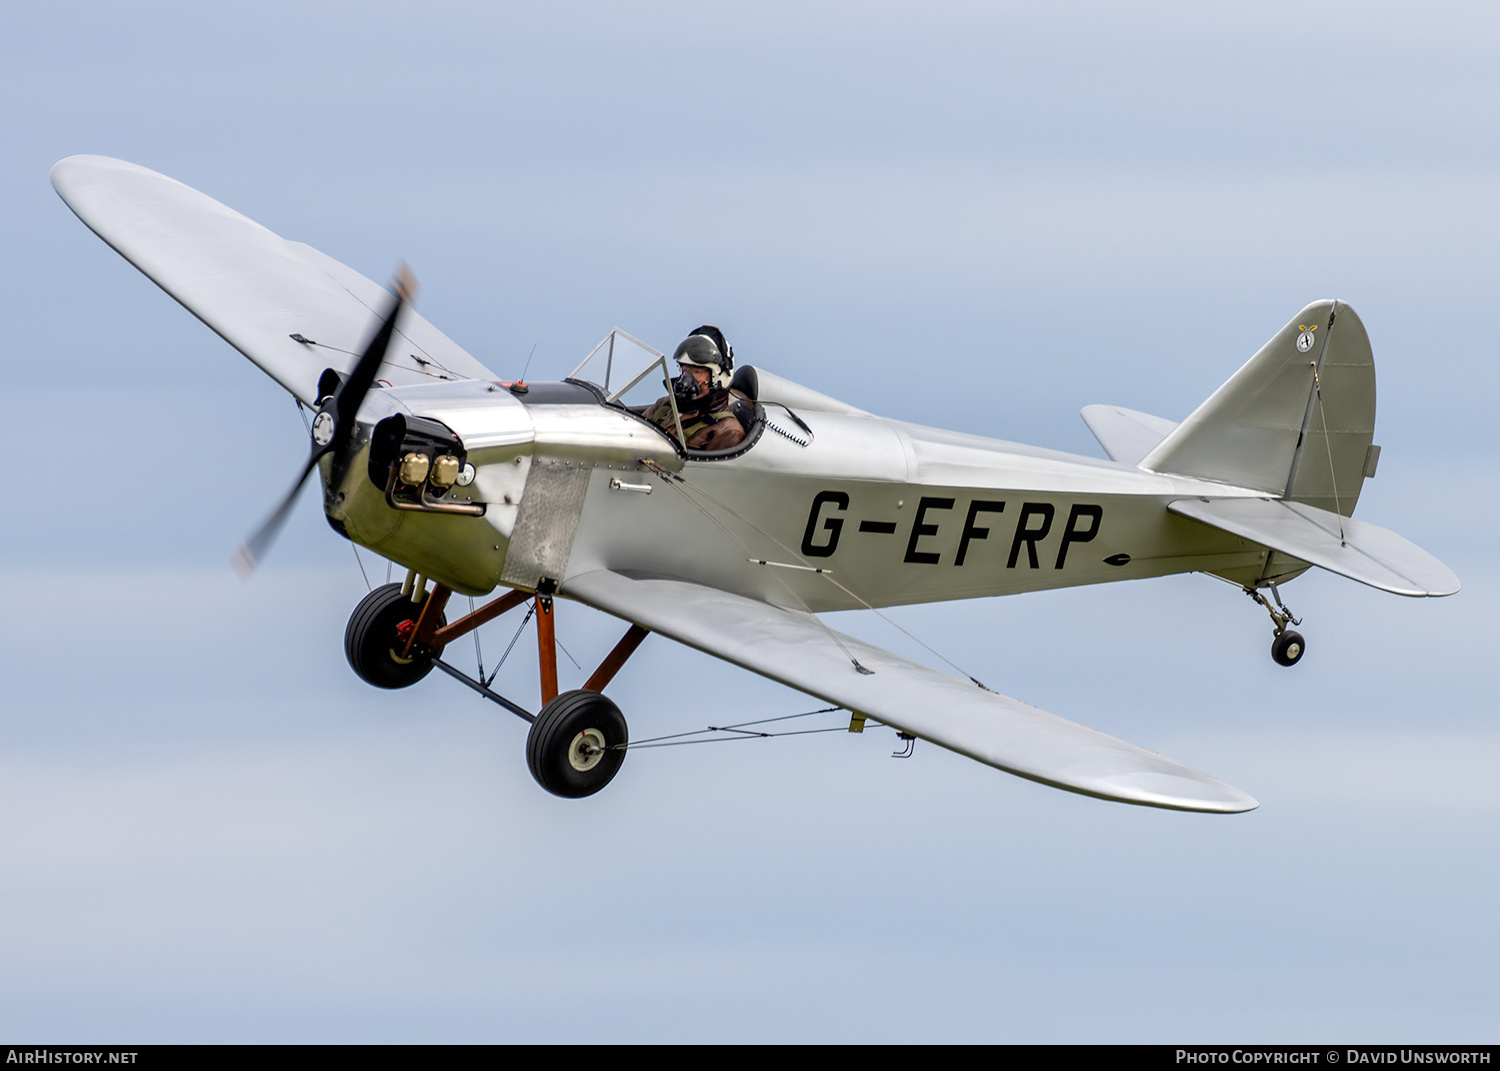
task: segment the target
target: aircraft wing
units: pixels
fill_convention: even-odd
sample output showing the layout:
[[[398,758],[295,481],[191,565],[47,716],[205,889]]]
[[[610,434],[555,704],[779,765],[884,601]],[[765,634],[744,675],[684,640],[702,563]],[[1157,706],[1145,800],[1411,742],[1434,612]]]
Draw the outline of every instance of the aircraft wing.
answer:
[[[1016,775],[1070,791],[1122,802],[1183,810],[1232,813],[1255,809],[1258,801],[1230,786],[1161,756],[841,634],[837,640],[873,674],[860,674],[821,624],[810,616],[682,580],[595,570],[569,579],[562,586],[562,594],[792,687]]]
[[[55,164],[50,175],[56,191],[81,220],[122,256],[301,401],[314,404],[318,379],[326,367],[347,371],[374,331],[375,309],[385,301],[383,287],[303,244],[290,242],[196,190],[144,167],[101,156],[74,156]],[[408,308],[389,358],[381,367],[379,378],[394,386],[444,379],[495,378],[487,368]]]

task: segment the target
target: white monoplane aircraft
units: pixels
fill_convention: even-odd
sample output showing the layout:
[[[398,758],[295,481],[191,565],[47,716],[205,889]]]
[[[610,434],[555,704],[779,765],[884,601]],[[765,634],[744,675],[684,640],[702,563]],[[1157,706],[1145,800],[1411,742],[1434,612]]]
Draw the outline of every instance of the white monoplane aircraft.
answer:
[[[408,288],[398,281],[395,294],[308,246],[285,240],[201,193],[139,165],[84,155],[58,162],[50,176],[62,199],[97,235],[313,411],[311,456],[289,496],[238,556],[247,571],[273,538],[304,479],[319,469],[327,519],[336,532],[409,569],[405,583],[376,588],[352,613],[345,645],[354,672],[376,687],[405,688],[437,666],[529,721],[528,764],[540,785],[561,796],[586,796],[605,786],[622,764],[628,739],[621,711],[600,693],[648,633],[653,631],[848,709],[854,730],[867,718],[1028,779],[1101,798],[1185,810],[1240,813],[1257,805],[1246,793],[1153,753],[830,630],[815,614],[1202,571],[1240,585],[1271,613],[1276,661],[1294,665],[1304,647],[1276,587],[1314,565],[1395,594],[1439,597],[1459,590],[1454,574],[1401,536],[1351,518],[1364,479],[1375,474],[1375,377],[1367,332],[1352,308],[1335,300],[1309,304],[1182,424],[1107,405],[1082,411],[1108,462],[883,419],[752,366],[733,370],[744,439],[716,453],[688,449],[666,356],[615,330],[563,383],[504,382],[406,306]],[[535,602],[544,705],[536,716],[442,661],[443,646],[523,602]],[[573,599],[631,622],[630,630],[582,689],[558,695],[552,597]],[[639,376],[614,386],[616,342],[632,342],[653,356]],[[443,615],[451,593],[480,596],[499,587],[508,593],[452,624]],[[652,422],[625,397],[643,384],[650,402],[664,388],[672,419]]]

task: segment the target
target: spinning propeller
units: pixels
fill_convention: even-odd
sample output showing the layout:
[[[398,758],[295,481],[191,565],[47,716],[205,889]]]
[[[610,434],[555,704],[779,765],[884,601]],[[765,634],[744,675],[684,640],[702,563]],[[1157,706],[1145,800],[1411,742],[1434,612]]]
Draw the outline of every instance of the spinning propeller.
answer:
[[[337,486],[347,471],[350,445],[356,425],[356,413],[375,380],[378,369],[386,355],[402,308],[411,301],[416,289],[416,281],[403,263],[395,274],[395,292],[376,332],[346,377],[320,407],[312,425],[313,449],[295,482],[276,508],[256,532],[240,545],[233,558],[235,569],[243,579],[248,579],[277,536],[308,477],[324,455],[332,454],[330,482]]]

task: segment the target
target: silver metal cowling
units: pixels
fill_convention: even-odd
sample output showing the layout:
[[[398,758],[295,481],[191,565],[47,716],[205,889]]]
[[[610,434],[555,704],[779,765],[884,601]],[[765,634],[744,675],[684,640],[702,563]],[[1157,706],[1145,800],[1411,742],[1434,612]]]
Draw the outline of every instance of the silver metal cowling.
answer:
[[[483,594],[501,583],[530,589],[545,577],[560,578],[565,573],[591,473],[597,468],[626,472],[643,472],[643,460],[673,472],[684,464],[673,444],[654,428],[630,413],[597,404],[526,405],[498,384],[470,380],[374,391],[360,412],[361,446],[343,486],[328,494],[328,517],[354,541],[465,594]],[[457,435],[475,472],[470,485],[448,491],[456,499],[485,504],[483,518],[393,510],[363,474],[370,430],[377,421],[398,411],[441,423]]]

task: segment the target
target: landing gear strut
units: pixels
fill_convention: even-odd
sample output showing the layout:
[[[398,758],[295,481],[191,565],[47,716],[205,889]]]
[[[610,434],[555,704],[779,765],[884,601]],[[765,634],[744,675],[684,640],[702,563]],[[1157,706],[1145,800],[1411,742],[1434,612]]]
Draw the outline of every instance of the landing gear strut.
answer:
[[[362,680],[381,688],[402,688],[418,682],[435,667],[532,724],[527,743],[527,764],[533,776],[544,789],[561,797],[578,798],[596,793],[612,780],[623,762],[628,741],[627,724],[618,707],[601,693],[650,632],[633,625],[581,689],[558,694],[553,583],[535,594],[514,590],[448,625],[444,611],[452,590],[438,583],[428,593],[425,580],[413,573],[404,584],[391,584],[374,590],[357,606],[346,629],[345,648],[351,666]],[[445,645],[535,597],[538,648],[543,708],[537,716],[441,660]]]
[[[1258,589],[1246,588],[1246,592],[1266,609],[1272,619],[1275,630],[1271,650],[1272,659],[1280,665],[1290,667],[1299,662],[1305,650],[1305,640],[1301,634],[1288,628],[1289,624],[1300,625],[1301,621],[1283,604],[1276,585],[1271,583],[1270,589],[1275,600],[1275,607]]]

